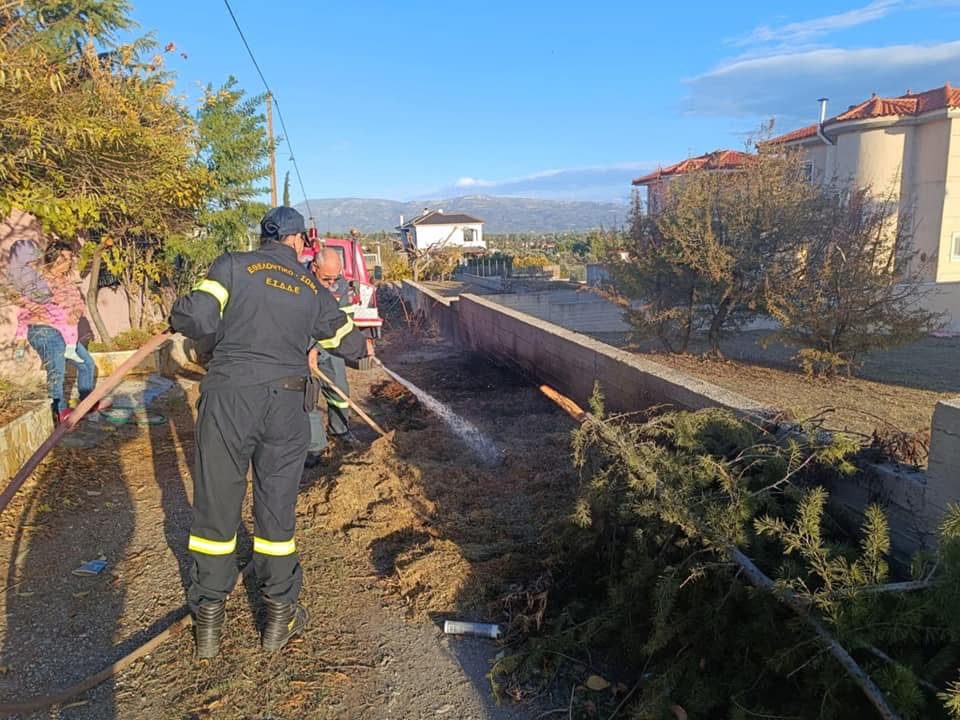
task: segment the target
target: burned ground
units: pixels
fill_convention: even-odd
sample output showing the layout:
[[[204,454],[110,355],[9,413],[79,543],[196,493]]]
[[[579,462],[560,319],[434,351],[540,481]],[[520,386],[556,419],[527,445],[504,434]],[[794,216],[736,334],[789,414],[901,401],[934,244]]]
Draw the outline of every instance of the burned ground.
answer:
[[[438,418],[424,410],[415,398],[377,372],[352,374],[353,394],[391,434],[381,439],[353,423],[365,446],[358,451],[329,453],[321,466],[303,475],[297,539],[307,577],[303,598],[314,614],[311,631],[276,657],[263,656],[257,648],[258,599],[249,581],[235,591],[228,605],[229,621],[221,657],[213,662],[193,660],[190,633],[182,632],[114,679],[62,707],[28,716],[35,718],[340,718],[421,717],[520,718],[538,715],[533,706],[496,708],[484,675],[498,647],[488,641],[447,638],[437,628],[444,617],[505,621],[503,597],[523,591],[543,572],[542,535],[569,512],[576,481],[568,458],[571,423],[525,379],[476,355],[464,354],[429,338],[383,343],[381,356],[390,367],[438,397],[489,435],[503,453],[500,465],[483,465]],[[45,463],[3,515],[6,568],[0,701],[22,700],[60,689],[101,669],[180,616],[188,562],[184,549],[188,526],[195,385],[161,409],[168,421],[160,426],[119,428],[94,450],[60,449]],[[91,579],[70,574],[80,562],[105,554],[109,570]],[[246,537],[239,553],[243,561],[250,556]]]

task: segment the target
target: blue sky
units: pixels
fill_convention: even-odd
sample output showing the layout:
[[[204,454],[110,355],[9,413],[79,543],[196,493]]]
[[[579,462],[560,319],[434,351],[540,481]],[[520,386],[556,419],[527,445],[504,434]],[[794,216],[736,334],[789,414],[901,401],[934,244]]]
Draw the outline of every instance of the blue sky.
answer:
[[[762,120],[775,116],[778,130],[786,131],[816,120],[818,96],[830,97],[830,115],[875,93],[895,95],[960,81],[960,0],[875,0],[871,2],[683,2],[494,0],[468,3],[413,0],[334,2],[231,0],[235,13],[280,104],[310,197],[375,197],[404,200],[478,194],[627,201],[631,178],[651,168],[719,148],[741,148]],[[132,0],[140,32],[153,31],[161,44],[175,43],[177,51],[166,54],[168,67],[177,73],[180,90],[194,105],[201,86],[234,75],[252,95],[263,89],[221,0]],[[278,153],[279,178],[289,166],[290,148],[282,145]]]

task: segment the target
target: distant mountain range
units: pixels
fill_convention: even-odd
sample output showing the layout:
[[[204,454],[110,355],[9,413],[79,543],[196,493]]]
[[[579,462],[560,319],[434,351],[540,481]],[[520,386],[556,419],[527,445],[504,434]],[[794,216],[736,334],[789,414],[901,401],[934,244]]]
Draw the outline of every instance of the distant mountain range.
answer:
[[[623,204],[595,202],[549,200],[476,195],[429,201],[400,202],[388,200],[355,198],[309,199],[309,205],[319,231],[342,232],[354,227],[365,233],[392,229],[398,225],[401,215],[408,220],[422,213],[425,208],[440,209],[448,213],[464,213],[484,220],[486,233],[551,232],[574,232],[626,223],[628,207]],[[294,206],[306,216],[310,216],[305,203]]]

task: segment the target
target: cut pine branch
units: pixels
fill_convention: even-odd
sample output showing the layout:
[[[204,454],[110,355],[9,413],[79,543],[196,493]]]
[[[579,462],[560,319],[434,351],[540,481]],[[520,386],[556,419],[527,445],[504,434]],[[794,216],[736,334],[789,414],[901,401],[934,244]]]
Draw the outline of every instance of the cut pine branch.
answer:
[[[900,720],[899,714],[890,706],[882,692],[869,675],[813,614],[807,601],[788,589],[779,588],[752,560],[737,547],[729,547],[726,552],[742,573],[752,585],[768,591],[779,601],[795,612],[816,634],[825,648],[843,668],[884,720]],[[572,400],[546,385],[541,385],[540,390],[576,421],[582,424],[589,421],[601,430],[600,434],[617,453],[623,453],[622,443],[616,441],[617,434],[600,419],[582,409]],[[624,457],[626,468],[631,469],[632,464]]]

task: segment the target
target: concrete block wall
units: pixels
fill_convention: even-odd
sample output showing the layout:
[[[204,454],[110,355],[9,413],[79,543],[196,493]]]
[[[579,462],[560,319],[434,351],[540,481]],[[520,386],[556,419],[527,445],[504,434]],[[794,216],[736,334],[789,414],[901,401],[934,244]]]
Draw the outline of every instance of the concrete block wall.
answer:
[[[476,275],[469,273],[460,273],[455,278],[475,286],[480,287],[499,292],[504,289],[505,282],[504,278],[496,276],[486,277]]]
[[[491,296],[491,300],[513,309],[577,332],[626,332],[630,329],[623,317],[623,309],[611,302],[589,291],[565,290],[556,290],[547,292],[525,293],[514,293]]]
[[[456,305],[460,299],[456,297],[445,297],[416,282],[404,281],[401,287],[401,296],[405,304],[408,312],[412,315],[421,314],[432,328],[441,335],[457,342],[461,341],[460,326],[456,312]]]
[[[960,397],[938,402],[932,417],[930,448],[927,471],[927,480],[925,498],[927,506],[926,515],[939,517],[948,504],[960,502]]]
[[[711,406],[725,407],[739,414],[765,416],[773,414],[772,409],[738,394],[608,345],[581,334],[501,305],[489,299],[467,294],[460,297],[456,310],[464,343],[473,349],[508,359],[580,403],[585,404],[591,395],[595,383],[599,383],[611,410],[631,411],[659,404],[667,404],[684,409],[698,409]]]
[[[585,406],[597,381],[602,387],[611,411],[633,411],[656,404],[667,404],[686,409],[720,406],[745,415],[764,415],[775,412],[762,404],[564,328],[504,306],[491,299],[466,294],[457,299],[443,298],[414,283],[407,283],[403,294],[409,305],[421,309],[439,326],[456,328],[446,335],[476,350],[507,359]],[[867,504],[877,503],[887,509],[893,543],[901,557],[908,557],[915,549],[933,546],[943,513],[949,503],[960,502],[960,398],[939,403],[933,415],[929,463],[926,471],[888,465],[869,465],[857,480],[844,480],[829,488],[834,502],[859,514]]]

